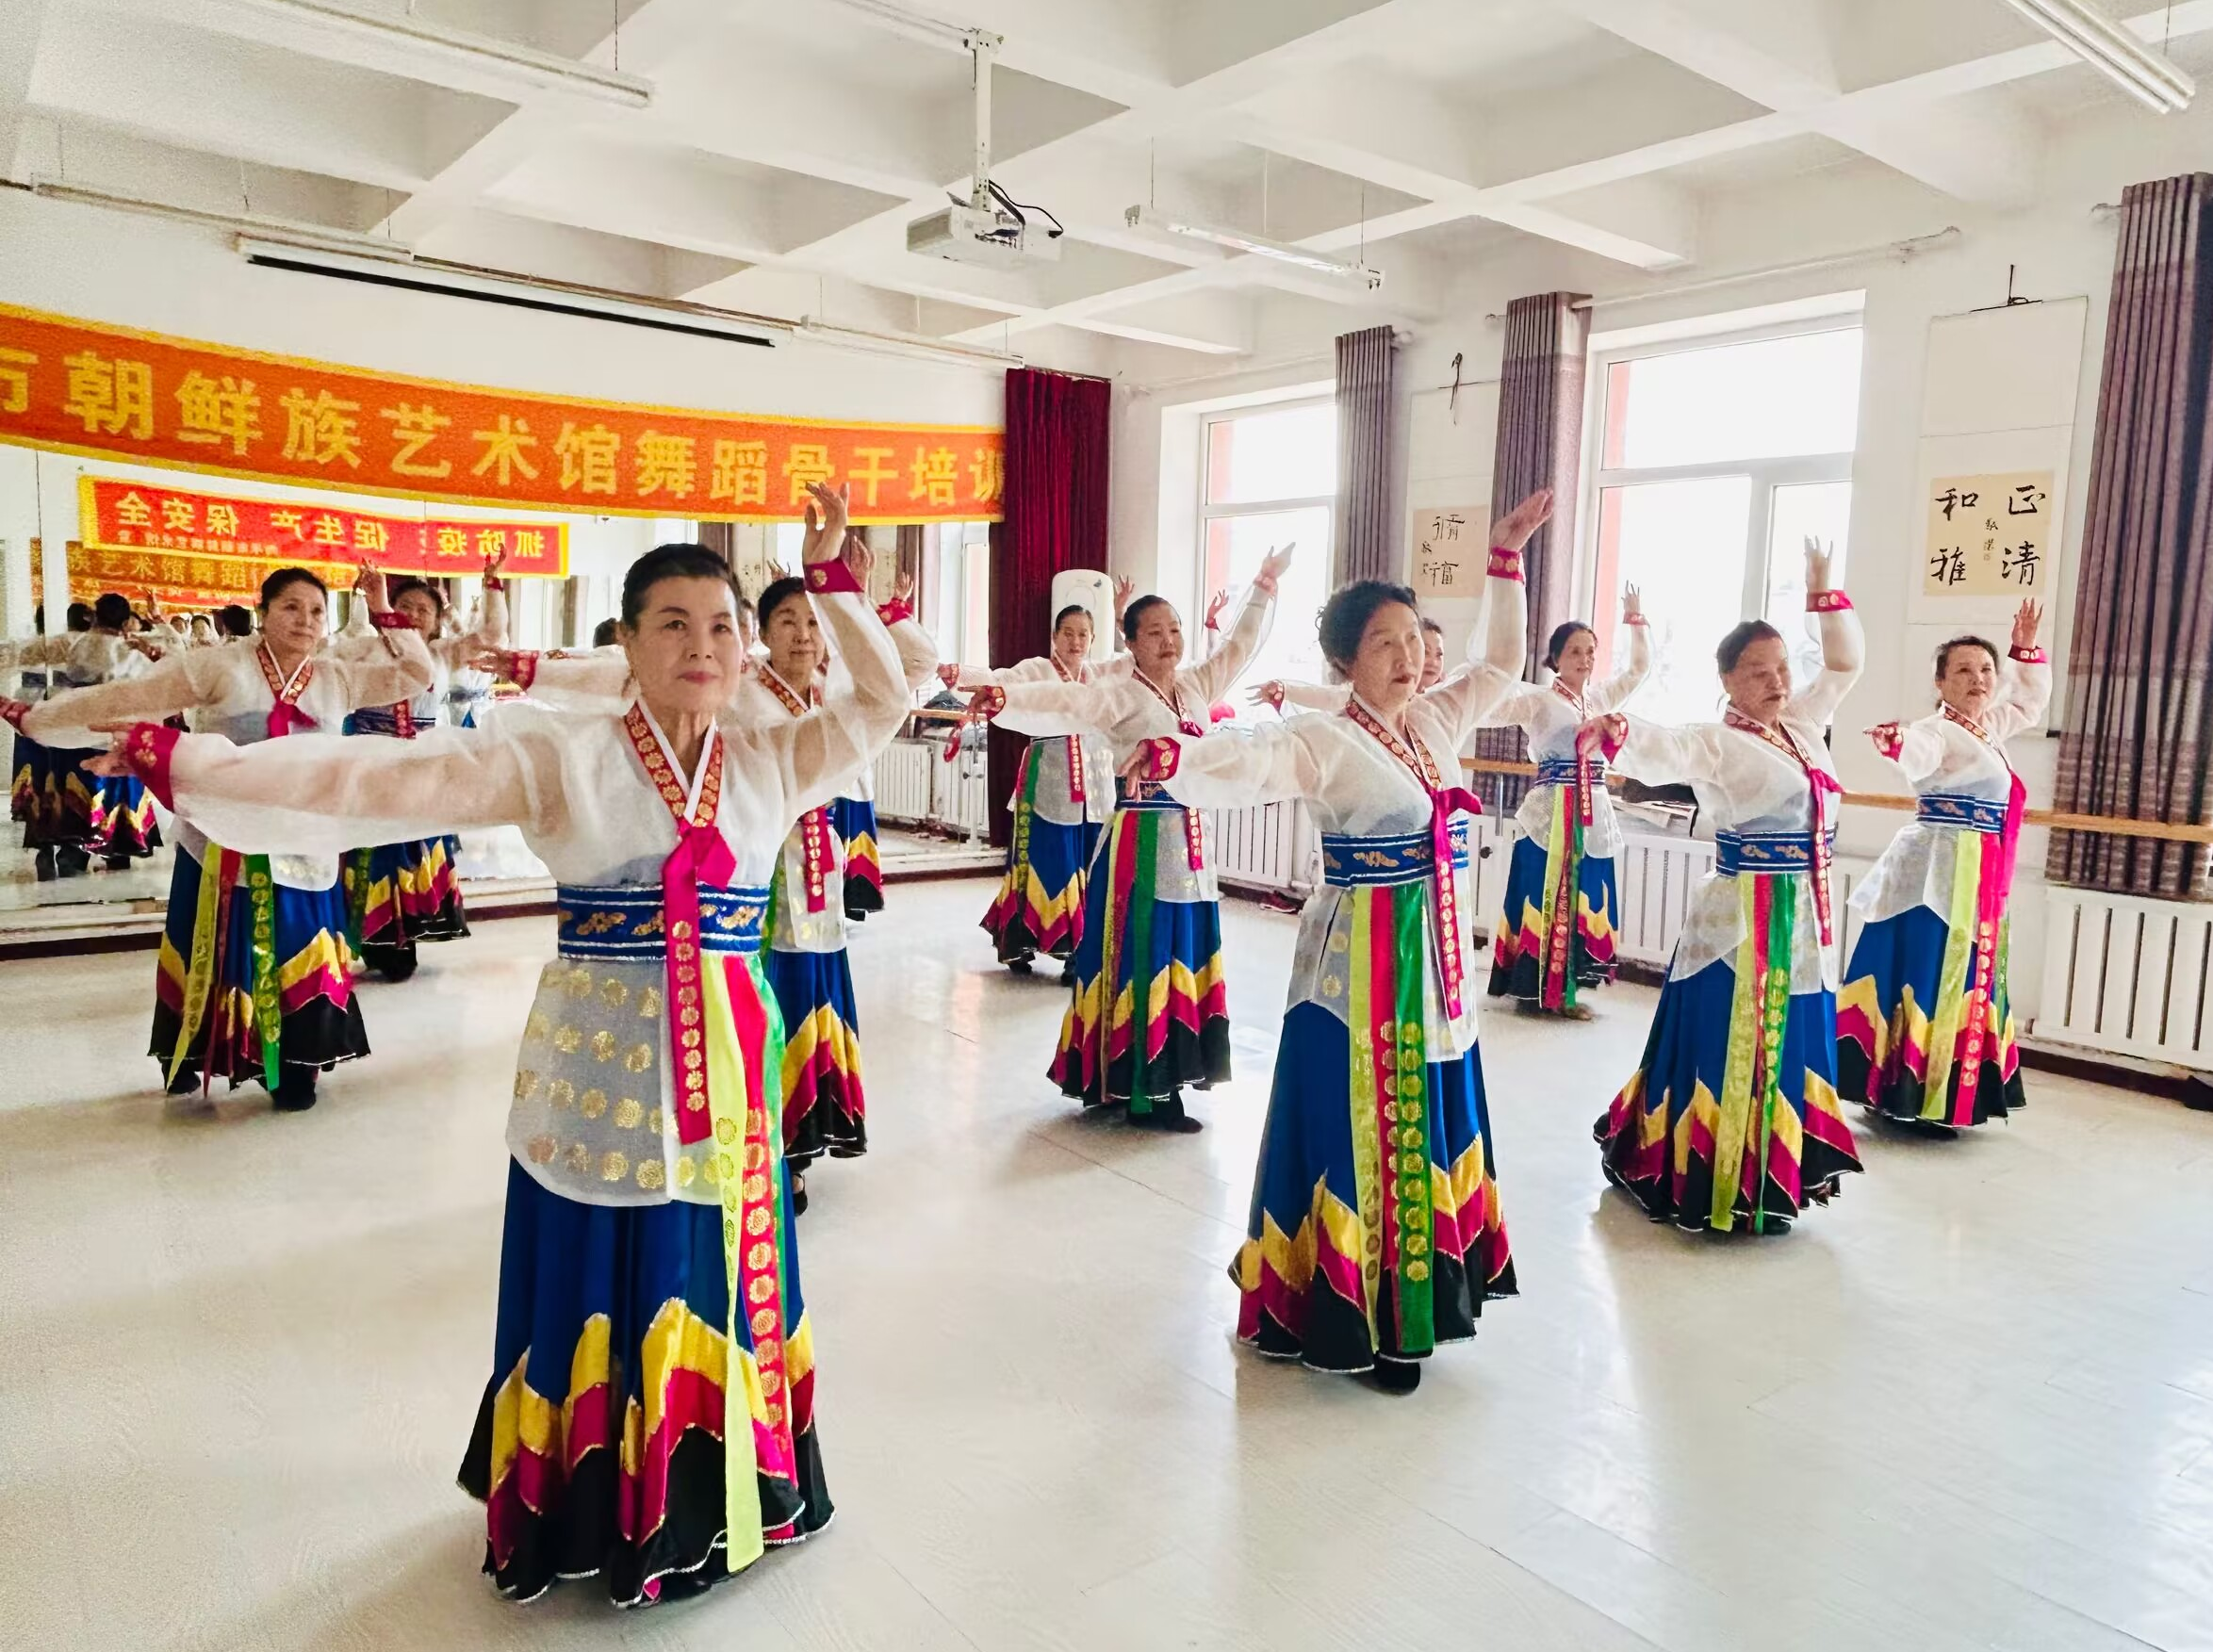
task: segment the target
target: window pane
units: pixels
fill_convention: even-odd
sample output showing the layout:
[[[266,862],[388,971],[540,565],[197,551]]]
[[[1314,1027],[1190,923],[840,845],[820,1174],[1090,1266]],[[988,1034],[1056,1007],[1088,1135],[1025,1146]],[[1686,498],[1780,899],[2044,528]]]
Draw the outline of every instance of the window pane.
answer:
[[[1336,433],[1335,406],[1327,402],[1220,419],[1207,425],[1206,499],[1213,506],[1327,496],[1336,492]]]
[[[1809,536],[1833,548],[1831,579],[1843,584],[1851,497],[1849,482],[1777,486],[1772,490],[1768,554],[1768,589],[1764,616],[1789,638],[1794,682],[1803,687],[1822,669],[1818,616],[1805,613],[1804,542]]]
[[[1615,363],[1609,368],[1604,466],[1610,468],[1647,468],[1748,459],[1852,451],[1855,444],[1862,334],[1854,328],[1670,353]]]
[[[1656,665],[1631,704],[1636,713],[1663,724],[1709,720],[1716,714],[1718,692],[1712,653],[1722,636],[1741,619],[1750,479],[1738,476],[1603,488],[1600,495],[1598,622],[1611,660],[1619,590],[1624,583],[1637,583],[1650,626]]]
[[[1263,681],[1278,678],[1320,683],[1328,680],[1317,636],[1317,619],[1330,589],[1332,512],[1315,507],[1297,511],[1215,517],[1208,522],[1205,555],[1205,593],[1229,589],[1233,601],[1222,616],[1226,628],[1270,549],[1296,542],[1296,556],[1278,586],[1276,616],[1268,638],[1229,699],[1241,715],[1250,715],[1244,691]],[[1204,634],[1204,607],[1197,614],[1184,614],[1188,662],[1209,653],[1214,641]]]

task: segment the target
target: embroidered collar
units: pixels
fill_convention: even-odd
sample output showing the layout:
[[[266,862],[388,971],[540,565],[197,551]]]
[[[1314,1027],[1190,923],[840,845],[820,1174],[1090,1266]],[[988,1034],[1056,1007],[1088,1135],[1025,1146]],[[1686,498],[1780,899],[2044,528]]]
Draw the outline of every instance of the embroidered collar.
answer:
[[[1172,692],[1165,693],[1141,671],[1133,666],[1131,676],[1165,706],[1177,720],[1179,731],[1195,738],[1203,737],[1205,731],[1186,712],[1180,688],[1173,685],[1172,677]]]
[[[1443,781],[1438,769],[1418,736],[1409,729],[1404,740],[1363,701],[1356,696],[1348,699],[1346,714],[1354,724],[1390,753],[1432,794],[1443,789]]]
[[[812,686],[804,694],[793,687],[770,665],[764,662],[759,666],[759,675],[763,684],[793,716],[803,715],[814,703]]]

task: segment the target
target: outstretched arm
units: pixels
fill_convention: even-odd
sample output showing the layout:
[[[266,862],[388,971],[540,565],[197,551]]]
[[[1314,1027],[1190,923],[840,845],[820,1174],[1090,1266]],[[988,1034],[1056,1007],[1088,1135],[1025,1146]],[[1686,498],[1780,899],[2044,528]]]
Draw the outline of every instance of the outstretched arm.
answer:
[[[1786,714],[1793,719],[1817,725],[1827,725],[1862,670],[1864,654],[1862,630],[1845,593],[1830,584],[1830,553],[1810,537],[1806,542],[1808,611],[1819,613],[1824,660],[1822,671],[1792,698]]]
[[[1267,556],[1224,642],[1205,660],[1178,675],[1181,689],[1209,706],[1225,696],[1264,642],[1272,619],[1277,581],[1289,564],[1295,546],[1287,545]]]
[[[2041,723],[2052,695],[2052,673],[2048,657],[2038,641],[2042,607],[2032,599],[2024,601],[2014,619],[2008,660],[2002,671],[1999,691],[1987,723],[1992,739],[2001,741]]]
[[[1622,633],[1626,638],[1628,658],[1625,667],[1586,695],[1586,705],[1595,713],[1617,710],[1631,697],[1651,672],[1652,661],[1649,629],[1641,609],[1641,594],[1632,584],[1624,589]]]
[[[1309,795],[1320,788],[1320,767],[1299,728],[1303,718],[1249,729],[1222,729],[1199,738],[1183,735],[1145,740],[1124,769],[1125,777],[1159,780],[1171,795],[1188,808],[1234,809]]]
[[[1454,752],[1485,720],[1495,720],[1500,706],[1516,694],[1524,652],[1527,624],[1527,596],[1519,548],[1504,544],[1505,533],[1491,553],[1485,647],[1482,658],[1432,688],[1421,699],[1444,717]]]
[[[222,673],[221,650],[172,650],[141,673],[59,693],[33,706],[6,701],[7,716],[24,734],[49,746],[83,749],[106,744],[99,726],[142,720],[156,722],[205,703],[218,694]]]

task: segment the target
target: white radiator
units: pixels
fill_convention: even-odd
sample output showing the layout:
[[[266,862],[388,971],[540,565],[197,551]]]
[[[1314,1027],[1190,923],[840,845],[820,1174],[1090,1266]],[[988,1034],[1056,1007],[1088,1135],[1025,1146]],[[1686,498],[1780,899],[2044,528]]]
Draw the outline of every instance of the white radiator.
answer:
[[[897,740],[877,757],[873,773],[875,799],[879,819],[911,823],[925,822],[932,815],[933,767],[942,767],[941,747],[927,742]]]
[[[2047,889],[2048,920],[2039,1012],[2030,1030],[2038,1039],[2213,1071],[2213,1016],[2208,1015],[2207,995],[2213,985],[2213,907],[2059,888]]]

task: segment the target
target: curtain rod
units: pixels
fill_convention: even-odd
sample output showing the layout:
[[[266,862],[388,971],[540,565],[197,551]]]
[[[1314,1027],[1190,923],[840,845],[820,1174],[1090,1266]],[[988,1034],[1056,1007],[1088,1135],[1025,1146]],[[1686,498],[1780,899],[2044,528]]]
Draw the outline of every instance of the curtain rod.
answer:
[[[1691,282],[1631,292],[1603,295],[1575,303],[1570,307],[1585,311],[1645,301],[1680,296],[1768,278],[1841,267],[1887,256],[1903,261],[1951,244],[1963,237],[1963,232],[1955,224],[1932,233],[1830,254]],[[1503,313],[1487,313],[1484,319],[1495,324],[1505,319]]]

